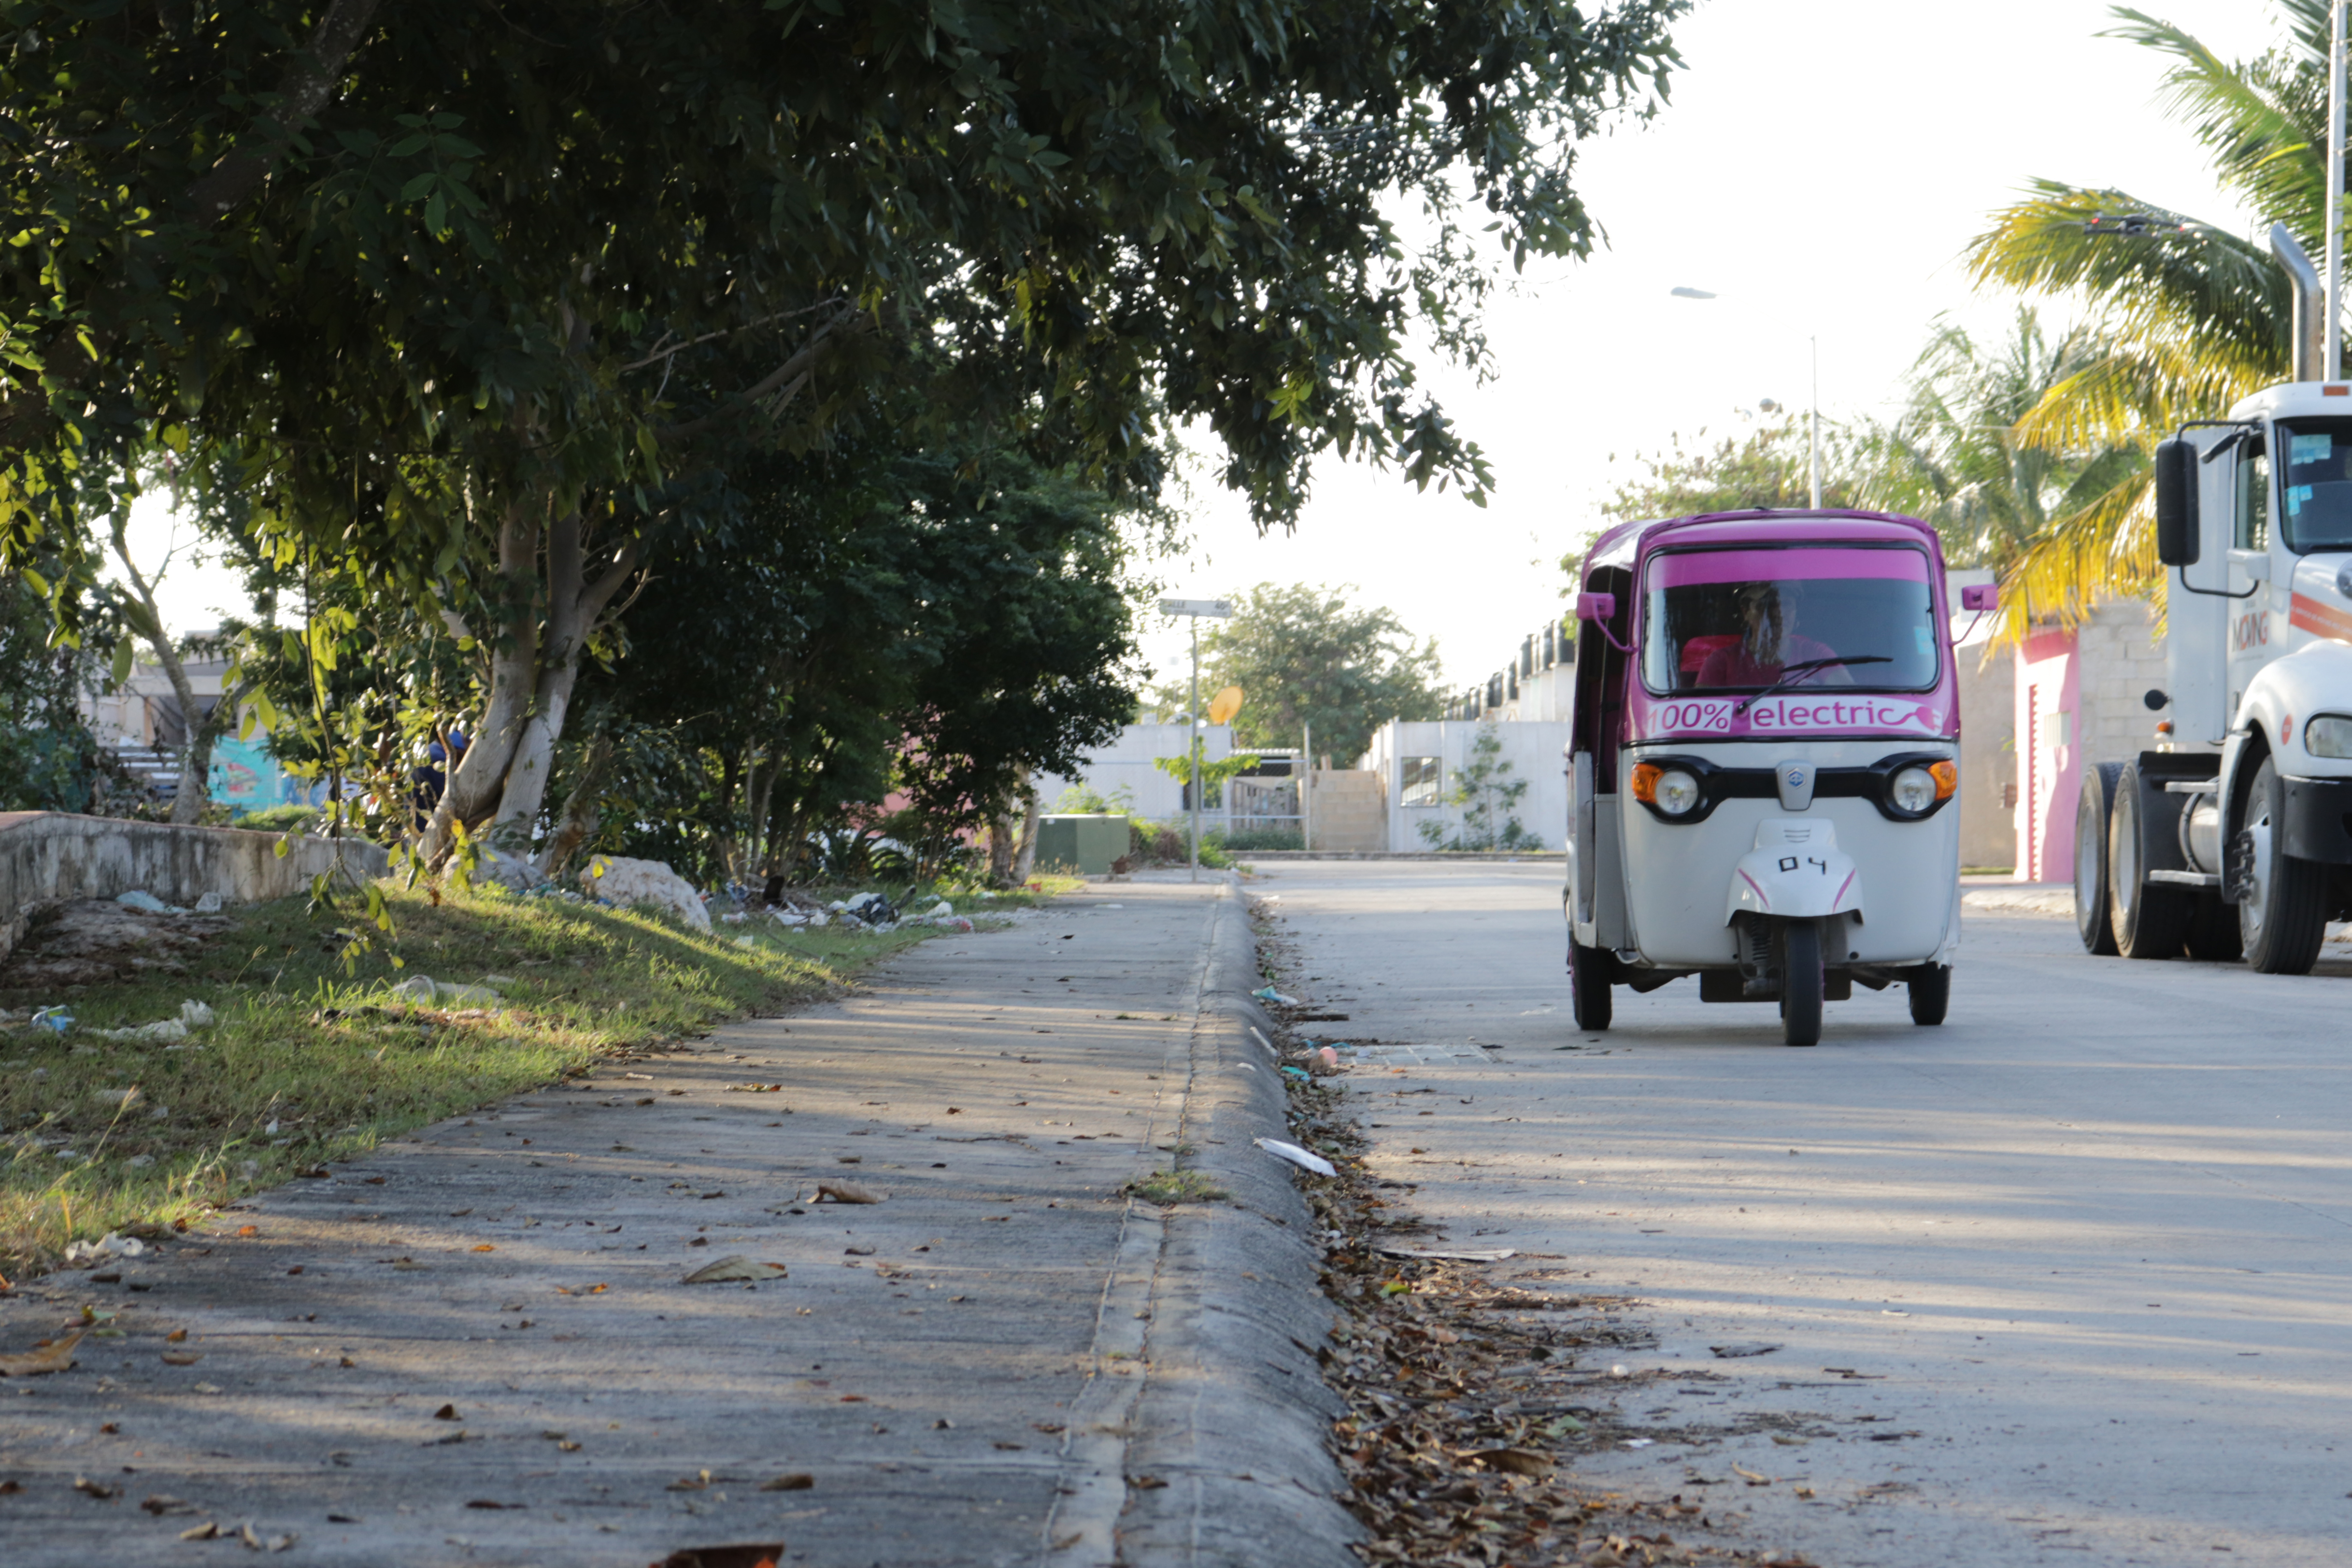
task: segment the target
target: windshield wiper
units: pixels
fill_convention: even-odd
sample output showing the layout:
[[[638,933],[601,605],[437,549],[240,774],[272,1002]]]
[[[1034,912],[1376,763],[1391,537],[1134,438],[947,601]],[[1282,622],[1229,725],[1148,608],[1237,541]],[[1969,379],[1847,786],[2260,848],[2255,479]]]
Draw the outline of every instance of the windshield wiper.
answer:
[[[1787,689],[1799,678],[1828,668],[1864,664],[1892,662],[1891,656],[1832,656],[1801,661],[1784,667],[1781,677],[1771,685],[1740,700],[1732,710],[1733,717],[1741,717],[1751,704],[1764,697]]]

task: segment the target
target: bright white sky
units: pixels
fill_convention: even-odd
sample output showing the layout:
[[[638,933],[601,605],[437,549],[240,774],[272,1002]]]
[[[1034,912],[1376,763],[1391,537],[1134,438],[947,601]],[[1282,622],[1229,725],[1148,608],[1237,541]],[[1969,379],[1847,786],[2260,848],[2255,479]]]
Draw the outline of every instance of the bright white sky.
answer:
[[[1208,598],[1265,580],[1359,584],[1364,601],[1390,605],[1420,635],[1437,637],[1451,680],[1465,686],[1500,665],[1525,634],[1558,612],[1558,558],[1595,526],[1594,506],[1635,452],[1739,426],[1739,411],[1768,396],[1801,409],[1808,395],[1808,335],[1818,334],[1824,416],[1893,414],[1905,374],[1940,312],[1997,336],[2011,305],[1972,294],[1956,258],[1990,213],[2032,175],[2119,186],[2148,201],[2252,231],[2256,218],[2221,195],[2192,138],[2157,106],[2159,56],[2098,33],[2113,24],[2105,0],[1977,0],[1967,5],[1904,5],[1883,0],[1705,0],[1676,35],[1685,62],[1667,110],[1646,128],[1622,128],[1584,149],[1578,183],[1609,240],[1589,263],[1532,263],[1517,291],[1490,311],[1496,374],[1485,387],[1433,365],[1424,378],[1493,462],[1497,485],[1485,511],[1452,495],[1419,494],[1395,476],[1327,462],[1296,532],[1259,539],[1234,498],[1200,486],[1191,559],[1165,563],[1171,593]],[[2273,6],[2251,0],[2140,0],[2141,8],[2186,26],[2229,59],[2258,54],[2284,34]],[[243,600],[233,574],[178,566],[163,588],[167,617],[181,629],[208,626]],[[1152,616],[1145,647],[1161,679],[1181,671],[1185,636]],[[143,563],[162,554],[169,516],[151,497],[133,531]],[[1711,302],[1670,298],[1676,284],[1716,291]]]
[[[1706,0],[1676,34],[1686,66],[1659,119],[1587,145],[1578,183],[1609,242],[1589,263],[1530,263],[1521,290],[1489,312],[1496,374],[1484,388],[1441,371],[1424,377],[1492,462],[1497,482],[1485,511],[1452,495],[1419,494],[1396,476],[1327,463],[1295,534],[1259,539],[1233,497],[1202,489],[1192,559],[1168,564],[1172,594],[1210,598],[1265,580],[1360,584],[1362,601],[1391,606],[1419,635],[1436,637],[1451,680],[1479,681],[1559,609],[1557,560],[1597,526],[1595,507],[1636,451],[1664,448],[1671,436],[1739,429],[1738,411],[1768,396],[1801,410],[1808,397],[1808,335],[1819,334],[1823,416],[1890,416],[1900,406],[1903,378],[1940,312],[1998,336],[2014,305],[2007,296],[1974,297],[1958,256],[2025,180],[2039,176],[2114,187],[2226,226],[2252,229],[2255,217],[2221,195],[2189,132],[2164,118],[2157,100],[2161,57],[2097,33],[2113,25],[2104,0],[1984,0],[1935,6],[1875,0]],[[2138,8],[2187,28],[2225,58],[2251,58],[2285,36],[2274,7],[2259,0],[2137,0]],[[1149,634],[1146,652],[1165,679],[1186,660],[1182,629]],[[1670,298],[1676,284],[1717,292],[1712,302]]]

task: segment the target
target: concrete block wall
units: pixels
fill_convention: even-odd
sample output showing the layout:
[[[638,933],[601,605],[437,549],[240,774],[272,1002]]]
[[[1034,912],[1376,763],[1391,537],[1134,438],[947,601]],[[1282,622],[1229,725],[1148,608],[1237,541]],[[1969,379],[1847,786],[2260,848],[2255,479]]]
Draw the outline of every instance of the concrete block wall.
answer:
[[[2086,761],[2122,761],[2155,745],[2154,726],[2161,715],[2146,708],[2145,693],[2168,686],[2164,644],[2153,640],[2153,607],[2137,600],[2102,605],[2077,628],[2077,656],[2082,665],[2075,732]]]
[[[307,890],[312,879],[341,860],[362,879],[383,876],[388,868],[385,849],[365,840],[297,838],[286,858],[276,855],[279,834],[49,813],[0,813],[0,957],[21,938],[31,915],[47,904],[143,890],[170,904],[192,905],[209,892],[229,904],[268,900]]]
[[[1370,770],[1318,770],[1309,773],[1308,820],[1307,847],[1316,850],[1369,852],[1389,848],[1387,793],[1381,773]]]

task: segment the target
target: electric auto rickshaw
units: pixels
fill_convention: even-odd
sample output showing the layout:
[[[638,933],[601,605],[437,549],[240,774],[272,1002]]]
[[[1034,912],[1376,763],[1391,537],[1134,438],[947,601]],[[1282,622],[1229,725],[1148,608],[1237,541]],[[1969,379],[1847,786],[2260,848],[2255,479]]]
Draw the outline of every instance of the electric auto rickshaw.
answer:
[[[1906,985],[1915,1023],[1942,1023],[1958,942],[1958,702],[1943,564],[1936,532],[1911,519],[1853,510],[1731,512],[1620,526],[1596,540],[1580,577],[1565,903],[1575,1022],[1588,1031],[1610,1026],[1614,986],[1643,993],[1696,975],[1704,1003],[1777,1003],[1789,1046],[1817,1044],[1826,1001],[1849,999],[1853,986]],[[1967,609],[1991,609],[1994,589],[1963,589]]]

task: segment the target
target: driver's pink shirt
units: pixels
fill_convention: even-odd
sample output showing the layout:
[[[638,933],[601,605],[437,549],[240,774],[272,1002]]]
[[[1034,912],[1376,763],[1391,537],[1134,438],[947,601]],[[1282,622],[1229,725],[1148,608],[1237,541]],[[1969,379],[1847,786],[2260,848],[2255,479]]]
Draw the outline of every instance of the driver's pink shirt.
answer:
[[[1749,654],[1742,642],[1710,652],[1701,665],[1694,684],[1699,688],[1769,686],[1780,679],[1784,665],[1757,661]],[[1788,662],[1801,664],[1816,658],[1835,658],[1834,649],[1801,635],[1793,634],[1785,638],[1784,651],[1790,656]],[[1801,679],[1813,679],[1830,673],[1825,669],[1810,672]]]

